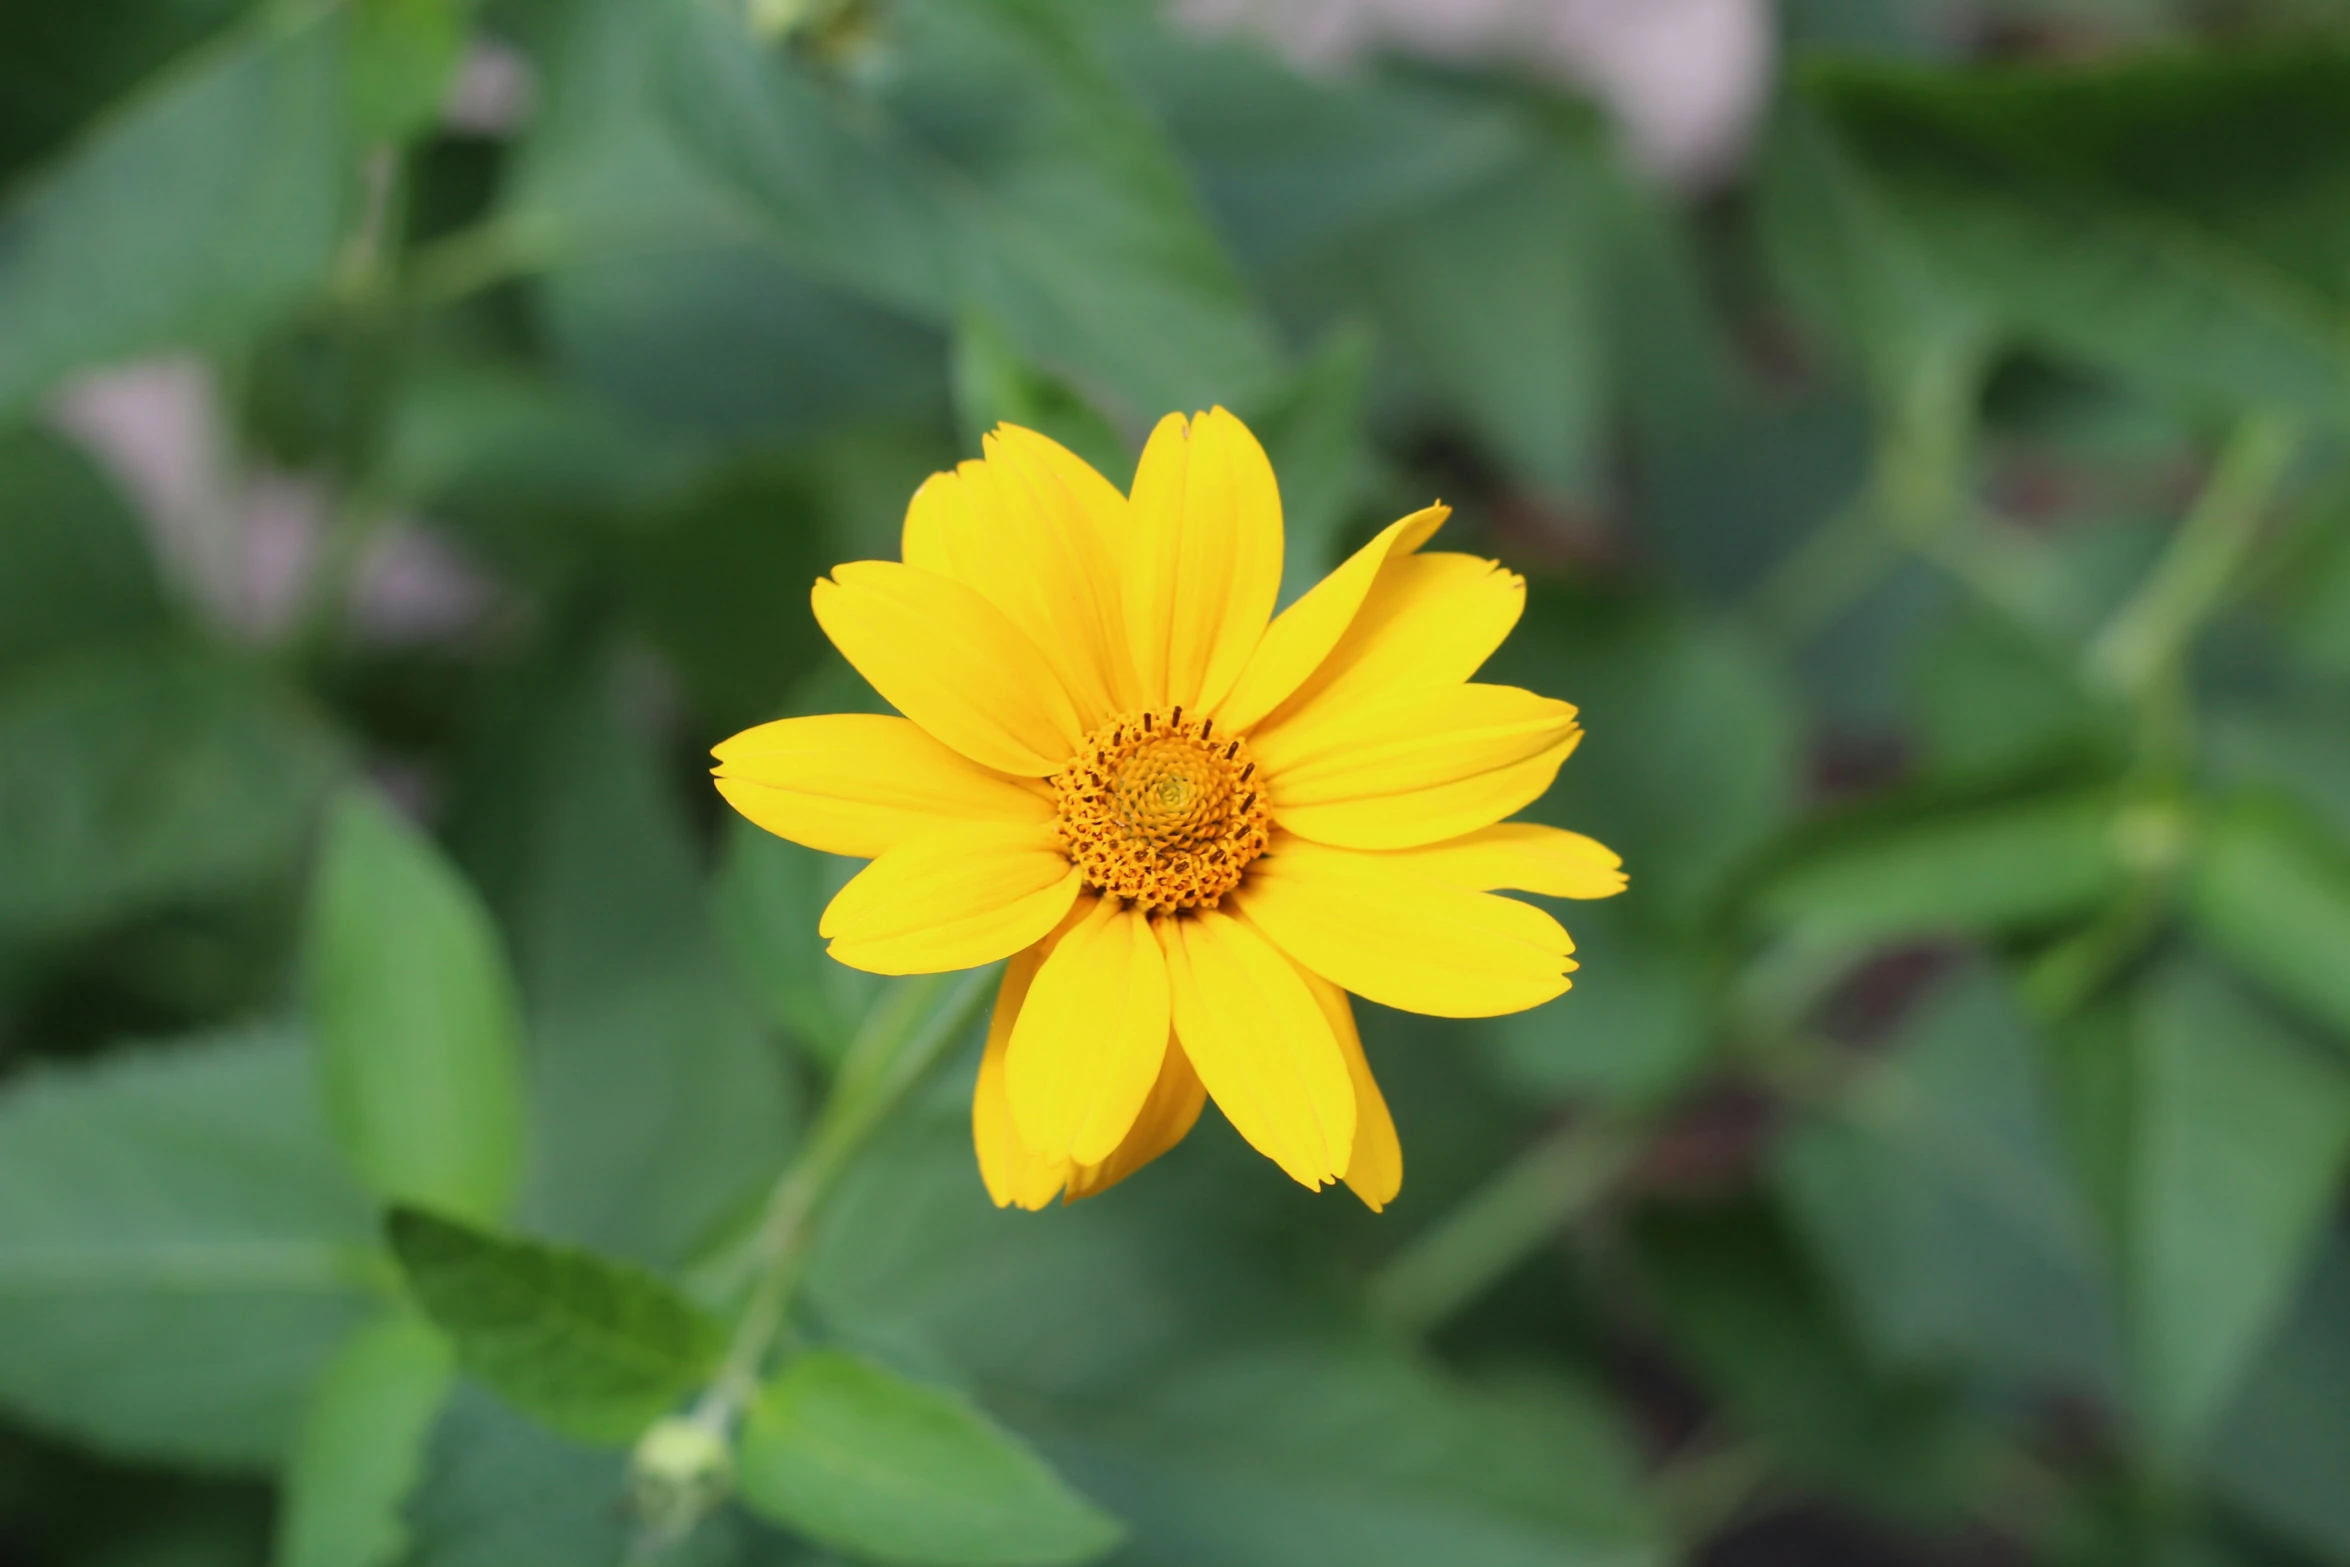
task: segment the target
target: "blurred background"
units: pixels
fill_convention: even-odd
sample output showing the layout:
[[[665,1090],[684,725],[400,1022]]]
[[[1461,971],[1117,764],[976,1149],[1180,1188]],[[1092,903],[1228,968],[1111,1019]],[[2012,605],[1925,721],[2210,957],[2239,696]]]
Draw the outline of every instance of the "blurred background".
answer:
[[[1536,814],[1621,850],[1631,893],[1561,909],[1583,967],[1559,1002],[1489,1023],[1363,1015],[1407,1152],[1404,1194],[1384,1216],[1289,1185],[1210,1112],[1185,1146],[1102,1200],[1032,1216],[990,1208],[968,1149],[966,1049],[859,1161],[818,1245],[799,1328],[977,1401],[1122,1522],[1137,1567],[2318,1567],[2350,1556],[2350,451],[2350,28],[2329,0],[742,0],[116,0],[0,16],[0,1563],[99,1567],[611,1567],[627,1549],[621,1451],[556,1437],[474,1384],[354,1439],[400,1527],[321,1556],[277,1522],[323,1372],[393,1277],[306,1066],[304,976],[325,803],[364,783],[432,835],[494,915],[528,1024],[528,1159],[514,1225],[680,1279],[779,1168],[875,987],[820,957],[813,914],[847,869],[733,822],[703,778],[710,743],[763,718],[864,701],[814,631],[806,586],[839,559],[892,555],[906,497],[1005,418],[1054,433],[1123,484],[1157,415],[1225,403],[1261,433],[1284,486],[1292,594],[1382,523],[1439,495],[1457,509],[1446,539],[1527,575],[1529,612],[1493,674],[1579,703],[1589,736]],[[731,1509],[689,1541],[690,1560],[758,1566],[838,1561]]]

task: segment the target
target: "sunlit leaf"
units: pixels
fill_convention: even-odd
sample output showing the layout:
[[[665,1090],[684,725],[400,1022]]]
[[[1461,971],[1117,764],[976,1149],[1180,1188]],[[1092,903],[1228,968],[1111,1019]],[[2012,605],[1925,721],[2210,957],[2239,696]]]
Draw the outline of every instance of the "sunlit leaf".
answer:
[[[554,1430],[587,1441],[625,1441],[665,1413],[714,1369],[722,1343],[717,1324],[650,1274],[589,1253],[487,1234],[413,1209],[396,1209],[388,1224],[392,1246],[424,1312],[454,1340],[463,1371]]]

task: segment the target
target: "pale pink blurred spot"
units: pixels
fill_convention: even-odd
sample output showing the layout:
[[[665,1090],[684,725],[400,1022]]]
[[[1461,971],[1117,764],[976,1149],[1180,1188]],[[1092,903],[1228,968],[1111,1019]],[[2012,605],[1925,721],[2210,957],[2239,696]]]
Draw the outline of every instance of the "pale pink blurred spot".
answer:
[[[150,545],[166,578],[213,617],[226,621],[243,594],[227,434],[212,373],[201,360],[174,355],[87,374],[65,387],[52,404],[52,423],[83,446],[132,498],[149,533]]]
[[[404,521],[375,538],[363,559],[354,588],[350,617],[355,634],[382,644],[403,645],[446,641],[475,628],[484,618],[496,597],[490,580],[445,537]]]
[[[230,624],[256,639],[271,639],[288,633],[303,606],[306,586],[317,565],[328,512],[328,497],[319,482],[300,476],[265,471],[251,474],[243,490],[238,542],[239,582]]]
[[[67,387],[51,406],[52,423],[83,446],[125,491],[139,512],[160,569],[177,594],[222,630],[258,641],[290,635],[313,592],[333,502],[325,483],[307,475],[236,464],[215,378],[208,366],[192,357],[140,362],[84,376]],[[393,523],[369,545],[354,576],[347,616],[355,634],[381,642],[406,643],[456,636],[477,624],[495,597],[489,580],[445,541],[411,523]]]
[[[499,136],[512,133],[529,120],[538,97],[536,75],[523,52],[501,41],[477,35],[462,58],[443,111],[443,123],[449,130],[481,136]]]
[[[1171,0],[1177,17],[1205,29],[1245,31],[1267,39],[1302,64],[1337,64],[1380,50],[1524,68],[1584,87],[1604,103],[1622,126],[1632,155],[1654,174],[1680,185],[1701,185],[1731,174],[1742,160],[1767,97],[1775,53],[1775,30],[1768,0]]]

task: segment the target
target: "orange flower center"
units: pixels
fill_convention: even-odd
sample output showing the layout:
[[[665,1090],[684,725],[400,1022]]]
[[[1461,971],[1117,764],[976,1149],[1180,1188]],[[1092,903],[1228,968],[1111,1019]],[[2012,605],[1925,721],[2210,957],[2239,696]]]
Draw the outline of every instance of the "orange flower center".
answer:
[[[1216,905],[1266,847],[1271,818],[1266,791],[1242,740],[1213,734],[1213,720],[1193,720],[1177,708],[1122,716],[1087,736],[1077,756],[1052,777],[1059,804],[1059,830],[1068,853],[1090,886],[1159,914]]]

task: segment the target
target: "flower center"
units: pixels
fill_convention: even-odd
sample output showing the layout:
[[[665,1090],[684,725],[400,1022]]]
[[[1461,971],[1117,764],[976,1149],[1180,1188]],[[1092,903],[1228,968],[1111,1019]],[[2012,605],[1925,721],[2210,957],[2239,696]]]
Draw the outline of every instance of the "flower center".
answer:
[[[1122,716],[1087,736],[1077,756],[1053,776],[1063,843],[1089,885],[1160,914],[1216,904],[1239,883],[1246,867],[1265,850],[1271,820],[1266,791],[1241,739],[1214,736],[1213,721],[1188,718],[1179,708]]]

